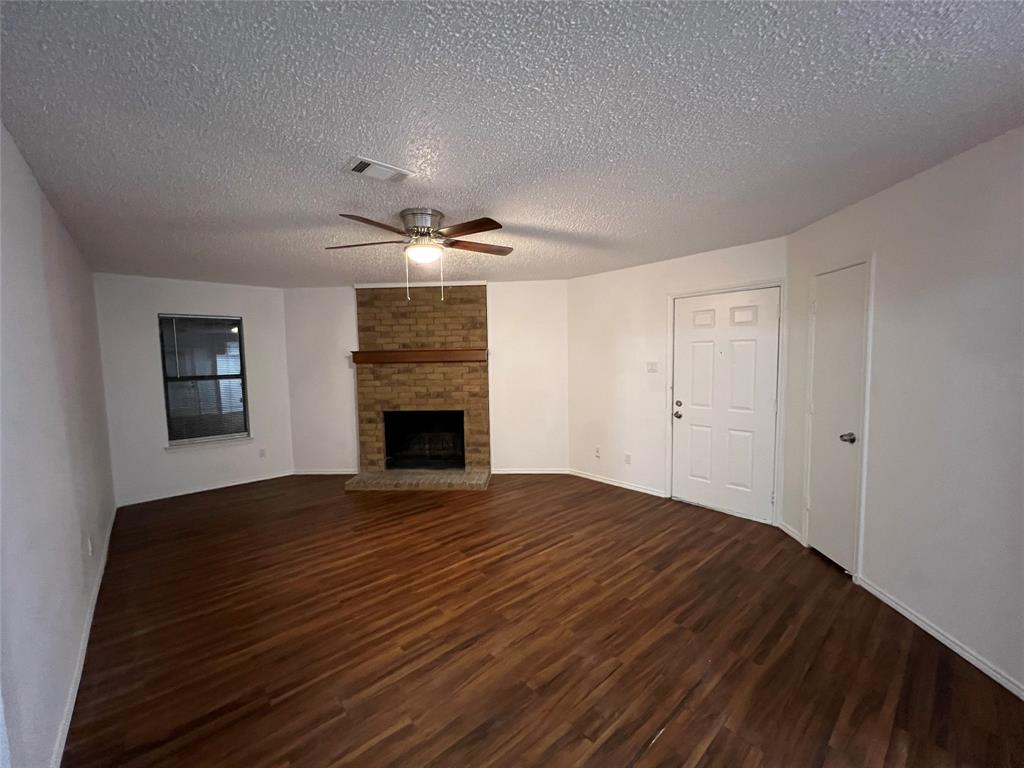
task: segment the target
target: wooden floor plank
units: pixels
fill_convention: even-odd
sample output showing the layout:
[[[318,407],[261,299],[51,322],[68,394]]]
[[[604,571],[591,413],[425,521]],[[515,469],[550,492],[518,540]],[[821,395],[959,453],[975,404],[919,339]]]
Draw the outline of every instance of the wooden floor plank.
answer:
[[[487,491],[345,493],[343,476],[296,476],[128,507],[119,511],[63,763],[67,766],[269,766],[655,766],[780,768],[878,766],[1024,766],[1024,703],[850,581],[838,568],[773,528],[687,505],[565,476],[496,476]]]

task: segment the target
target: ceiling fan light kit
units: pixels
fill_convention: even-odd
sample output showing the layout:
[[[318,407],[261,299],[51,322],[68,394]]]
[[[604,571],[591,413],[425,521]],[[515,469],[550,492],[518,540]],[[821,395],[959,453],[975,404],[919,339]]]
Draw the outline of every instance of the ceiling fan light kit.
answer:
[[[435,242],[430,237],[415,237],[404,249],[404,253],[409,259],[418,264],[428,264],[439,260],[442,256],[444,249],[443,245]]]
[[[327,247],[326,250],[333,250],[385,244],[404,244],[403,254],[405,258],[407,299],[412,300],[409,288],[409,260],[419,264],[429,264],[439,260],[441,273],[441,299],[444,300],[443,256],[445,248],[451,248],[495,255],[509,255],[513,248],[457,239],[462,236],[501,228],[501,224],[492,219],[485,217],[442,228],[443,213],[432,208],[410,208],[400,211],[403,229],[354,214],[340,213],[341,217],[406,236],[406,240],[379,241]]]

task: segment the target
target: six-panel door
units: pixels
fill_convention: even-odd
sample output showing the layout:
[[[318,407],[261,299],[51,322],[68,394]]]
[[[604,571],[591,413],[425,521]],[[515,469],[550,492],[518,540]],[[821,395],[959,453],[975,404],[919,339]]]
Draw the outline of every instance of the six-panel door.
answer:
[[[674,303],[673,440],[672,494],[675,498],[733,514],[767,521],[772,519],[776,422],[780,288],[765,289],[677,299]]]

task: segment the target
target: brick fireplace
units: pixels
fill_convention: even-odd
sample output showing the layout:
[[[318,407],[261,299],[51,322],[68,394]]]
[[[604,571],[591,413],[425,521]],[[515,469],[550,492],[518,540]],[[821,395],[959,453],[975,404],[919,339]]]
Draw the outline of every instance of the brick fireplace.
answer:
[[[486,286],[455,286],[446,289],[443,303],[437,287],[412,288],[409,301],[404,288],[357,288],[357,302],[359,351],[352,353],[357,366],[357,397],[361,476],[366,473],[382,473],[396,460],[388,461],[384,414],[406,411],[462,412],[464,466],[467,471],[490,473],[490,451],[488,390]],[[437,443],[425,438],[424,445]]]

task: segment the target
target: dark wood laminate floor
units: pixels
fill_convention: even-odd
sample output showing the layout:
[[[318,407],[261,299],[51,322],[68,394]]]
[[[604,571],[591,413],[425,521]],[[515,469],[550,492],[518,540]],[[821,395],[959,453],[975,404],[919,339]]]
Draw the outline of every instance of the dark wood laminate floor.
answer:
[[[68,766],[562,766],[838,767],[868,766],[1020,766],[1024,761],[1024,703],[844,577],[839,570],[774,528],[572,477],[496,476],[488,492],[344,493],[342,476],[286,478],[125,508],[118,516],[63,765]]]

